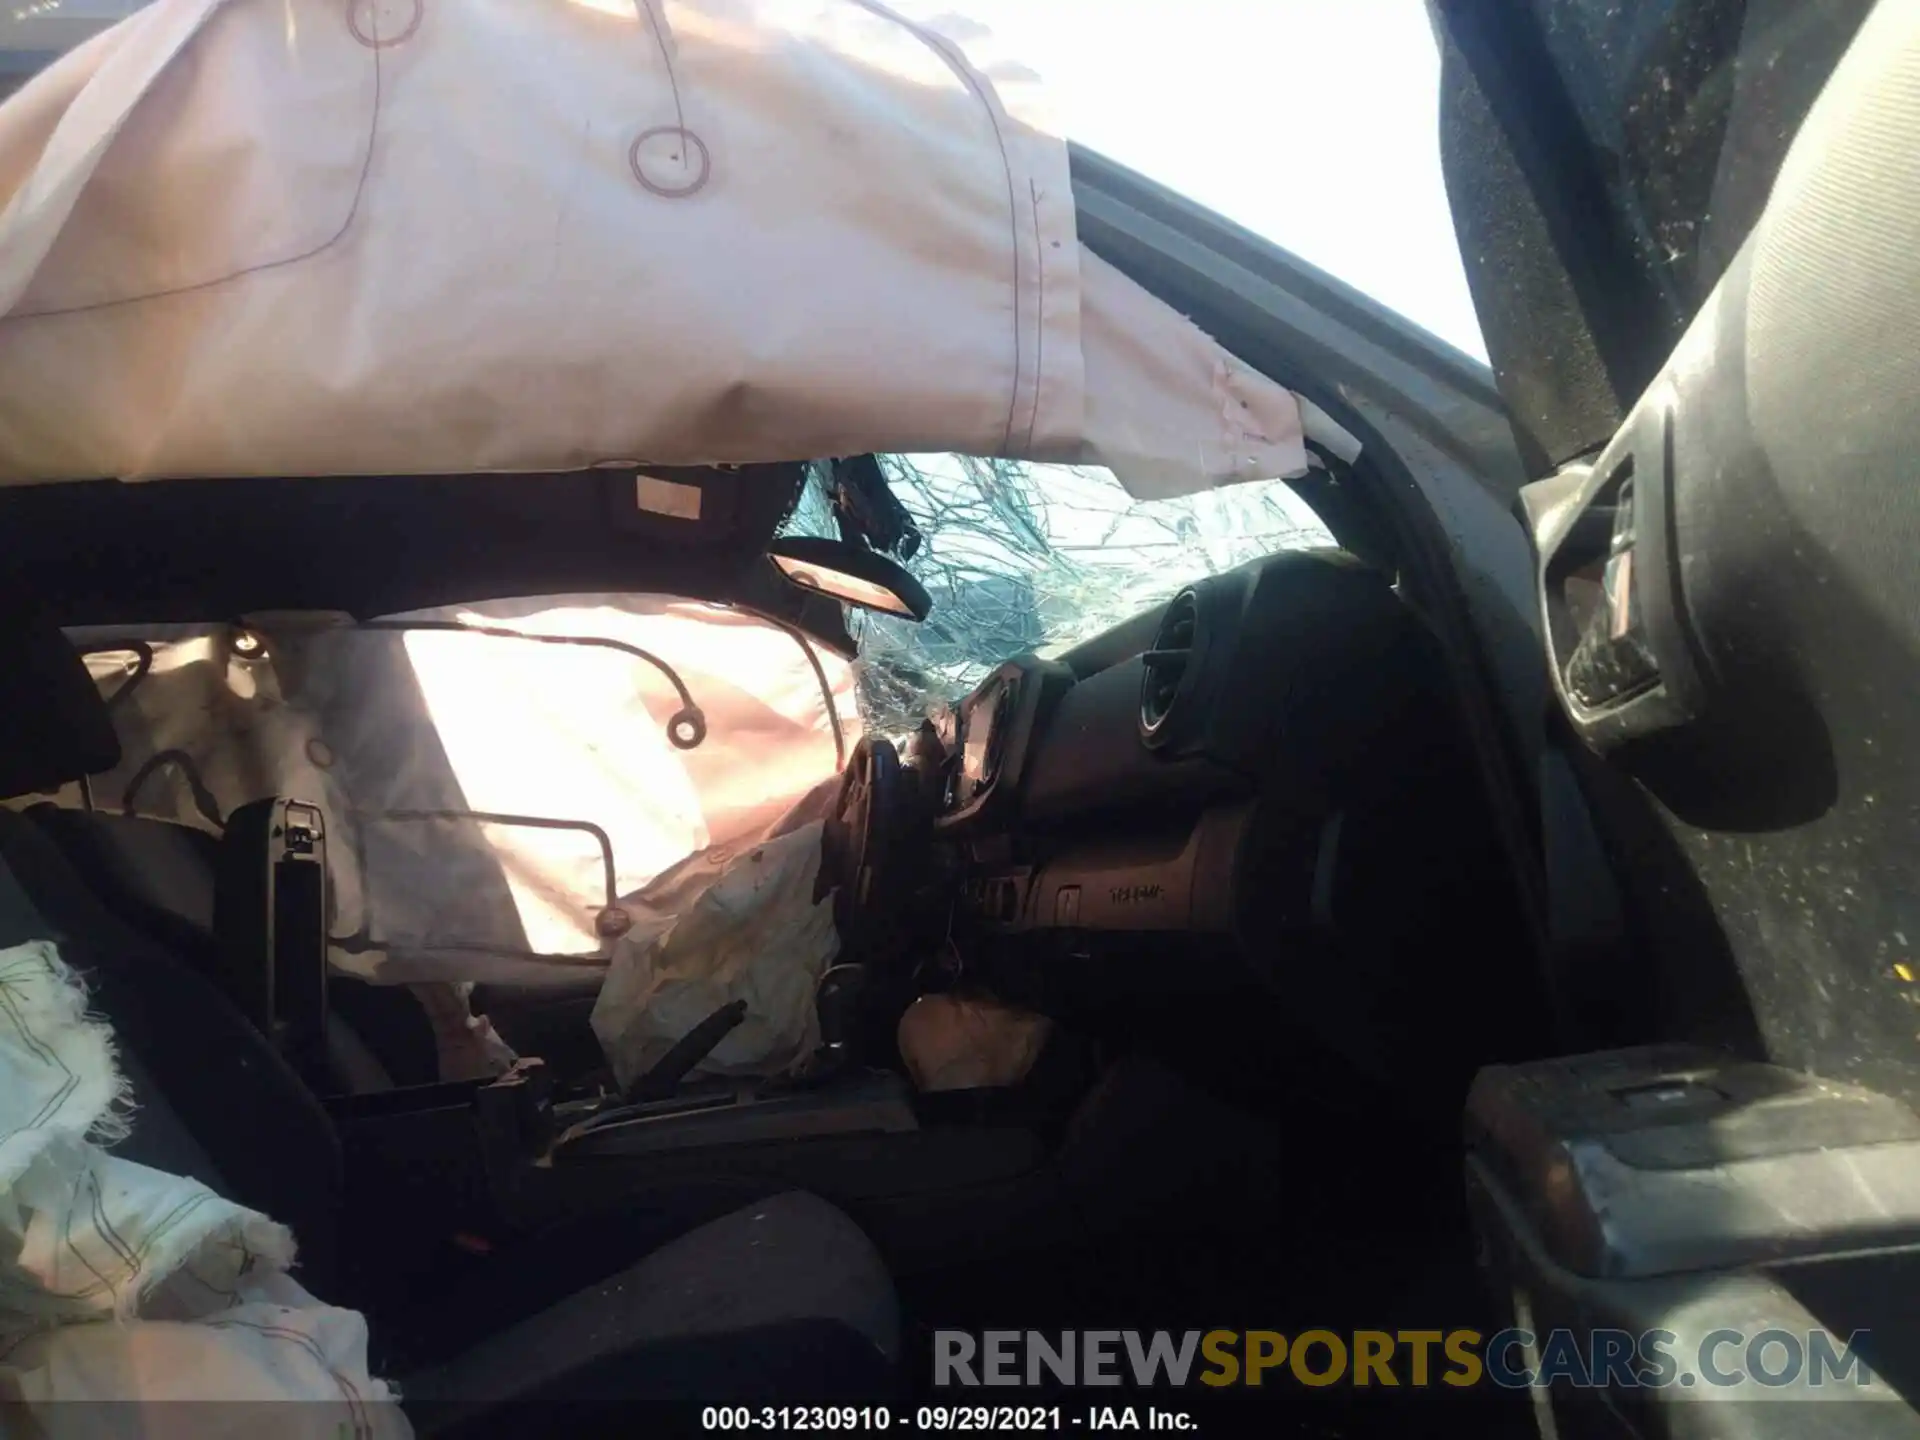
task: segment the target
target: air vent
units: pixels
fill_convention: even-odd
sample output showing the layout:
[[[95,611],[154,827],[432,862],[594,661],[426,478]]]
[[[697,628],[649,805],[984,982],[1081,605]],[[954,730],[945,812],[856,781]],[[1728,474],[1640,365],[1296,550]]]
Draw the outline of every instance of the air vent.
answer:
[[[1193,590],[1181,591],[1169,604],[1151,648],[1143,656],[1143,674],[1139,723],[1143,741],[1150,746],[1163,744],[1172,734],[1169,722],[1174,715],[1196,657],[1199,629],[1198,604]]]

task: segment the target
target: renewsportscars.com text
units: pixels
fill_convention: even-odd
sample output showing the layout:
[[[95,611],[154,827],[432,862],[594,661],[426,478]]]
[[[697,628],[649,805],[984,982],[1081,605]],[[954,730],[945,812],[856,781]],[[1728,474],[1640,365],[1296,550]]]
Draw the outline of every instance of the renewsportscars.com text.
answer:
[[[935,1331],[932,1376],[936,1387],[1027,1386],[1254,1386],[1499,1387],[1778,1389],[1871,1386],[1876,1382],[1861,1350],[1870,1334],[1858,1330],[1841,1339],[1823,1330],[1717,1330],[1685,1343],[1673,1332],[1503,1330],[1489,1335],[1466,1329],[1338,1332],[1322,1329],[1297,1332],[1216,1330],[1208,1331]]]

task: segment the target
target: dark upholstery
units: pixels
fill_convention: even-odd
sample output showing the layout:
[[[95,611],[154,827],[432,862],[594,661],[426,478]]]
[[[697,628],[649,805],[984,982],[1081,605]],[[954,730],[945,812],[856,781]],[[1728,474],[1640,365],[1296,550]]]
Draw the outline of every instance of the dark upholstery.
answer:
[[[59,630],[28,595],[0,579],[0,799],[57,790],[66,783],[114,768],[120,759],[120,747],[108,715],[85,665]]]
[[[91,987],[96,1008],[112,1022],[121,1046],[218,1166],[228,1196],[288,1224],[297,1236],[310,1286],[324,1293],[334,1254],[334,1227],[341,1196],[341,1150],[324,1108],[267,1040],[208,978],[106,908],[49,839],[29,818],[0,807],[0,866],[11,873],[10,885],[32,903],[27,914],[11,913],[12,933],[0,933],[0,944],[50,938]]]
[[[490,1405],[406,1396],[402,1407],[421,1440],[525,1440],[526,1435],[689,1435],[706,1407],[719,1403],[751,1407],[858,1406],[909,1403],[893,1364],[858,1333],[836,1322],[805,1319],[710,1335],[671,1335],[633,1350],[600,1352],[568,1374],[561,1386],[514,1394],[509,1401]],[[678,1414],[635,1405],[635,1400],[681,1402]]]
[[[220,852],[219,837],[189,826],[135,816],[75,810],[44,803],[27,811],[94,887],[100,899],[125,920],[177,948],[190,953],[213,944],[215,925],[215,884]]]
[[[56,844],[101,903],[125,923],[146,934],[226,988],[229,947],[222,943],[220,925],[229,923],[217,902],[220,874],[251,863],[253,857],[231,853],[244,837],[219,838],[189,826],[144,817],[74,810],[41,803],[26,812]],[[329,981],[329,1009],[367,1049],[393,1086],[433,1084],[439,1080],[438,1051],[431,1022],[415,996],[403,987],[376,986],[355,978],[335,975]]]
[[[142,1058],[122,1045],[117,1058],[138,1105],[135,1132],[115,1148],[117,1153],[137,1162],[197,1180],[220,1192],[227,1189],[225,1180],[205,1150],[161,1096]],[[0,864],[0,949],[51,937],[53,930],[6,866]]]
[[[488,1329],[404,1380],[409,1413],[425,1432],[526,1434],[525,1400],[553,1404],[652,1398],[762,1402],[885,1398],[899,1344],[893,1291],[875,1249],[844,1215],[812,1196],[789,1194],[763,1199],[707,1224],[682,1223],[702,1199],[551,1236],[567,1263],[536,1253],[489,1273],[492,1308],[467,1307]],[[328,1114],[270,1043],[204,971],[166,942],[202,943],[205,913],[196,873],[208,858],[205,842],[86,817],[51,820],[98,873],[92,886],[37,819],[0,806],[0,948],[49,939],[90,985],[94,1008],[113,1025],[136,1104],[133,1132],[118,1153],[195,1179],[290,1226],[300,1244],[301,1280],[324,1300],[333,1289],[344,1176],[340,1146]],[[113,762],[98,740],[105,709],[81,667],[84,692],[65,684],[77,662],[56,631],[54,645],[13,646],[5,697],[15,710],[35,704],[34,671],[64,696],[66,733],[17,727],[0,735],[0,779],[50,789]],[[583,1272],[605,1276],[558,1295],[550,1282]],[[421,1334],[411,1348],[424,1354],[440,1336]],[[443,1308],[445,1331],[456,1329],[462,1317]],[[375,1316],[375,1350],[387,1349]]]
[[[589,1385],[605,1395],[623,1392],[619,1371],[601,1369],[613,1356],[630,1365],[656,1347],[738,1351],[726,1338],[799,1326],[789,1342],[837,1351],[846,1332],[868,1359],[861,1378],[870,1397],[899,1346],[899,1325],[890,1283],[873,1244],[840,1212],[814,1196],[790,1192],[756,1202],[672,1240],[638,1262],[497,1332],[437,1367],[406,1375],[401,1384],[409,1402],[485,1405],[539,1398],[587,1399]],[[657,1371],[638,1392],[666,1397],[745,1400],[738,1386],[754,1369],[750,1350],[734,1383],[716,1391],[668,1366]],[[771,1392],[756,1388],[753,1399],[828,1399],[804,1387]]]
[[[607,1062],[589,1023],[605,976],[599,969],[568,970],[564,967],[552,967],[563,972],[540,984],[482,984],[475,987],[470,1003],[474,1014],[487,1016],[497,1032],[519,1054],[541,1056],[559,1075],[577,1075],[603,1067]]]
[[[494,1332],[433,1368],[405,1378],[404,1392],[432,1429],[464,1428],[518,1401],[733,1396],[770,1400],[875,1396],[887,1382],[899,1343],[892,1288],[875,1248],[844,1215],[813,1196],[790,1193],[763,1200],[675,1238],[644,1217],[610,1218],[576,1233],[563,1272],[595,1269],[612,1276],[546,1304],[538,1286],[503,1284],[512,1257],[491,1280]],[[327,1115],[274,1050],[209,981],[100,907],[43,834],[27,818],[0,808],[0,947],[51,938],[92,986],[95,1005],[114,1025],[137,1106],[134,1134],[119,1153],[195,1178],[290,1225],[300,1243],[302,1281],[324,1298],[331,1286],[341,1183],[339,1149]],[[633,1238],[650,1242],[652,1253],[623,1269]],[[533,1315],[521,1319],[510,1312],[516,1296]],[[614,1230],[631,1231],[626,1254]]]

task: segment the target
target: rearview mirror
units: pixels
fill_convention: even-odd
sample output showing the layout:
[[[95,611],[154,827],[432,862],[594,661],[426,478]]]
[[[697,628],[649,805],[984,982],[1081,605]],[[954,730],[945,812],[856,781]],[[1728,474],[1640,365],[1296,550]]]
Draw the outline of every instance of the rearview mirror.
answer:
[[[790,584],[854,605],[918,622],[925,620],[931,609],[931,599],[922,585],[901,566],[884,555],[847,542],[830,538],[793,536],[775,540],[768,548],[768,557]]]

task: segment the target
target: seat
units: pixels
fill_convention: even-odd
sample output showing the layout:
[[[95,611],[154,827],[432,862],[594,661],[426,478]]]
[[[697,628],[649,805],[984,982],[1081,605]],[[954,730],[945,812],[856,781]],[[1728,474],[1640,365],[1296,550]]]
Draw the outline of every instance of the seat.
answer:
[[[224,985],[233,986],[233,955],[259,953],[262,916],[220,902],[245,889],[243,877],[258,864],[257,836],[245,826],[221,836],[193,825],[43,802],[26,811],[56,843],[106,905],[132,926],[153,937]],[[376,985],[335,971],[328,980],[327,1062],[334,1081],[327,1089],[358,1093],[434,1083],[444,1078],[440,1046],[428,1008],[408,985]],[[497,1031],[520,1053],[541,1055],[557,1073],[580,1074],[603,1063],[588,1023],[601,979],[596,972],[556,977],[556,983],[538,988],[485,986],[475,993],[474,1014],[494,1014]],[[117,762],[118,742],[110,733],[94,740],[99,759],[95,774]],[[25,673],[44,673],[46,651],[35,651],[41,657]],[[44,781],[27,788],[54,788]]]
[[[786,1192],[711,1218],[696,1197],[551,1231],[477,1274],[472,1294],[428,1297],[406,1315],[369,1315],[376,1351],[390,1358],[416,1427],[425,1433],[480,1433],[525,1427],[521,1401],[675,1399],[745,1403],[884,1398],[890,1392],[900,1335],[894,1291],[876,1249],[845,1215],[813,1196]],[[330,1116],[284,1059],[211,979],[103,902],[56,843],[30,817],[0,805],[0,948],[50,938],[90,985],[96,1009],[113,1024],[139,1118],[119,1154],[191,1177],[290,1226],[300,1246],[302,1283],[323,1299],[335,1299],[340,1252],[356,1238],[339,1232],[344,1163]],[[65,664],[85,674],[71,648],[21,640],[18,608],[0,603],[0,716],[32,706],[36,717],[0,732],[0,798],[49,789],[115,763],[91,712],[99,695],[60,672]]]
[[[225,956],[234,946],[230,929],[256,922],[222,915],[220,878],[249,864],[245,836],[221,837],[163,820],[71,809],[43,801],[26,811],[82,876],[98,901],[128,924],[220,984]],[[111,769],[120,761],[121,748],[106,706],[72,645],[30,597],[11,586],[0,586],[0,797],[30,797]],[[408,991],[341,977],[330,987],[330,1009],[344,1035],[343,1051],[372,1061],[355,1067],[370,1088],[434,1083],[440,1076],[433,1028],[417,999]]]
[[[221,871],[246,864],[246,836],[217,837],[201,829],[160,819],[69,808],[42,802],[25,811],[86,881],[99,900],[127,924],[144,933],[221,984],[226,984],[225,956],[232,950],[225,929],[255,923],[251,917],[225,915],[219,902]],[[433,1026],[416,997],[404,987],[378,986],[338,973],[329,979],[328,1002],[336,1055],[371,1060],[346,1067],[356,1090],[431,1084],[441,1078]]]

